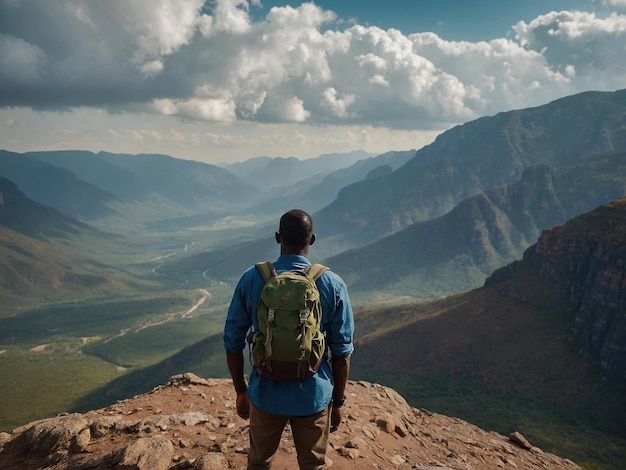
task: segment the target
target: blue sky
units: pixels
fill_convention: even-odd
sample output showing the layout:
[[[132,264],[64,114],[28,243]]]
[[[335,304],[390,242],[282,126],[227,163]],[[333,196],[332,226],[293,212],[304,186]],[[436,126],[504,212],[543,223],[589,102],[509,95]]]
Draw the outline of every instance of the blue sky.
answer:
[[[602,8],[602,3],[585,0],[522,0],[518,1],[504,0],[394,0],[380,1],[350,0],[324,0],[315,2],[321,7],[336,12],[339,17],[348,23],[354,21],[359,24],[375,26],[385,29],[396,28],[407,34],[419,32],[434,32],[446,39],[460,41],[473,41],[488,40],[505,36],[510,30],[511,26],[520,21],[529,21],[541,14],[551,11],[579,9],[593,11],[594,8]],[[298,2],[280,1],[262,1],[262,7],[258,7],[258,18],[274,6],[294,5]]]
[[[308,158],[323,154],[363,149],[373,153],[420,148],[454,125],[498,112],[544,104],[560,97],[589,90],[611,91],[626,88],[626,0],[567,0],[479,1],[427,0],[371,2],[367,1],[323,0],[313,3],[247,0],[111,0],[0,0],[0,148],[13,151],[73,149],[127,153],[160,153],[207,162],[231,162],[262,155]]]

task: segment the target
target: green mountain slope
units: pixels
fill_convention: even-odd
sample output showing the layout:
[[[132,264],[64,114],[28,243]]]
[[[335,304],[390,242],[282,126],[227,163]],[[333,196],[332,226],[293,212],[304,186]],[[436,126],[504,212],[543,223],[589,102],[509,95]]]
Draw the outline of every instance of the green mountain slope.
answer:
[[[18,188],[16,184],[6,178],[0,177],[0,192],[2,196],[0,202],[0,225],[21,233],[27,236],[41,238],[48,236],[63,235],[67,233],[74,233],[88,229],[87,225],[56,210],[39,204],[26,197]]]
[[[16,309],[20,310],[47,302],[67,302],[92,298],[127,295],[146,288],[149,284],[138,280],[121,270],[97,261],[94,257],[97,251],[116,246],[118,242],[84,223],[63,214],[52,208],[43,206],[26,197],[12,181],[0,177],[0,317],[11,314]]]
[[[70,216],[86,219],[103,217],[112,213],[110,204],[120,200],[116,196],[78,178],[71,172],[59,167],[33,159],[21,154],[0,150],[0,175],[16,183],[28,197],[40,203],[54,208]]]
[[[185,348],[178,353],[154,365],[133,370],[80,398],[73,406],[73,411],[83,411],[109,405],[119,399],[123,399],[146,392],[157,386],[167,383],[168,379],[174,375],[185,372],[193,372],[202,377],[229,377],[224,354],[222,334],[211,336]]]

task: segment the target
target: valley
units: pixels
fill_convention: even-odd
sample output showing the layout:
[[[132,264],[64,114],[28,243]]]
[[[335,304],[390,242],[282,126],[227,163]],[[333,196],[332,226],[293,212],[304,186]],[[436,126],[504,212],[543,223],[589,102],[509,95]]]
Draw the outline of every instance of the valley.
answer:
[[[372,155],[361,152],[301,161],[294,159],[254,159],[231,168],[188,161],[162,155],[131,155],[74,151],[15,153],[0,150],[0,375],[8,379],[0,382],[0,431],[8,431],[29,421],[71,410],[84,411],[150,390],[177,373],[192,372],[204,377],[227,377],[221,335],[226,310],[239,275],[254,262],[275,259],[278,253],[273,237],[279,215],[296,205],[312,213],[318,240],[311,252],[311,261],[324,263],[346,279],[355,311],[357,333],[352,378],[393,386],[413,405],[458,417],[502,433],[519,429],[545,450],[567,456],[591,468],[617,470],[626,457],[626,365],[623,360],[626,299],[625,244],[626,196],[626,92],[577,94],[540,107],[486,117],[449,130],[423,149]],[[294,185],[279,186],[295,174],[308,176]]]

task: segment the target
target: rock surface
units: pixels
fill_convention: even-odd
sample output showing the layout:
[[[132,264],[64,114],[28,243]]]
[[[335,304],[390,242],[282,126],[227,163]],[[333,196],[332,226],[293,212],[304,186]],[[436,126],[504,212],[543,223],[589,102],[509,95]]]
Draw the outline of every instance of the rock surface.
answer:
[[[83,414],[68,414],[28,424],[0,437],[0,468],[5,470],[64,469],[78,470],[129,469],[139,470],[184,469],[216,470],[245,468],[248,448],[248,422],[237,417],[234,407],[234,392],[230,379],[203,379],[191,374],[182,374],[171,378],[167,385],[158,387],[149,393]],[[348,385],[343,423],[337,432],[331,434],[331,447],[328,455],[332,469],[465,470],[510,469],[543,470],[560,469],[573,470],[582,468],[571,461],[545,452],[533,446],[519,433],[512,433],[510,437],[486,431],[461,420],[410,407],[402,397],[392,389],[377,384],[350,381]],[[297,468],[296,457],[288,426],[272,467],[277,470]]]
[[[622,198],[575,218],[563,225],[544,231],[537,243],[526,251],[524,259],[529,261],[545,283],[568,293],[573,315],[569,325],[570,338],[582,354],[591,357],[597,357],[605,370],[619,379],[626,380],[626,198]]]

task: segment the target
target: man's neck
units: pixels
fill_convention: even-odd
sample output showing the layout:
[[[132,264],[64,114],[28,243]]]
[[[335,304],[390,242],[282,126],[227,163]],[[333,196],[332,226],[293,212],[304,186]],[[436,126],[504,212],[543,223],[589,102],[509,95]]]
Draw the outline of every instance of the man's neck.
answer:
[[[308,254],[309,250],[307,249],[297,249],[297,250],[281,247],[281,255],[294,255],[308,257]]]

